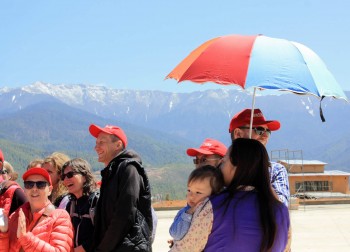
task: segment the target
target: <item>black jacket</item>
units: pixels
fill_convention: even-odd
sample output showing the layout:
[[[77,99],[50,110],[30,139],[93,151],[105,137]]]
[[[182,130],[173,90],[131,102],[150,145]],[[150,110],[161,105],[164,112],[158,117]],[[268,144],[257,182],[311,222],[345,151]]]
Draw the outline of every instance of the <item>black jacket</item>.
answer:
[[[99,196],[99,192],[92,192],[90,195],[84,195],[78,199],[73,195],[70,195],[70,200],[65,208],[69,212],[74,229],[74,247],[82,245],[85,251],[89,251],[91,248],[93,237],[93,233],[94,227],[93,222],[95,207],[97,203]]]
[[[108,166],[101,171],[102,179],[102,183],[100,191],[100,197],[96,208],[94,238],[94,251],[108,252],[109,251],[151,251],[152,216],[151,209],[151,196],[149,182],[144,169],[141,165],[141,160],[135,152],[124,150],[108,164]]]

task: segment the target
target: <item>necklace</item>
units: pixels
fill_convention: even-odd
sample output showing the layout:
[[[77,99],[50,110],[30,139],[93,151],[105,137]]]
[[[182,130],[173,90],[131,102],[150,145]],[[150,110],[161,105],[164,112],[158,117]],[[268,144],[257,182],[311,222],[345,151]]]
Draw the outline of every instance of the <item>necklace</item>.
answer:
[[[237,190],[244,191],[251,191],[255,190],[255,187],[253,186],[249,186],[241,185],[237,187]]]

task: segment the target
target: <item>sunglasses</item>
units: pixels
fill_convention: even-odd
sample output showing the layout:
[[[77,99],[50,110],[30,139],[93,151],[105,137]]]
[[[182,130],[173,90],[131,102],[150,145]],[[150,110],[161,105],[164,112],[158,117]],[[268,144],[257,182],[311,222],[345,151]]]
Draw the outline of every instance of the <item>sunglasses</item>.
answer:
[[[261,136],[266,133],[266,135],[270,136],[271,134],[271,130],[267,128],[261,127],[254,127],[251,129],[255,131],[254,132],[258,135]],[[250,127],[238,127],[241,129],[250,129]]]
[[[204,157],[200,158],[201,159],[197,158],[193,159],[193,163],[197,165],[197,164],[206,163],[208,161],[220,160],[218,159],[220,158],[209,158]]]
[[[24,185],[25,189],[32,189],[36,184],[37,189],[44,189],[48,184],[48,182],[44,181],[24,181]]]
[[[2,169],[1,171],[0,169],[0,173],[1,175],[9,173],[7,171]]]
[[[67,176],[67,178],[71,178],[75,175],[80,173],[73,171],[69,171],[71,172],[68,172],[64,174],[64,172],[61,176],[61,180],[63,181]]]

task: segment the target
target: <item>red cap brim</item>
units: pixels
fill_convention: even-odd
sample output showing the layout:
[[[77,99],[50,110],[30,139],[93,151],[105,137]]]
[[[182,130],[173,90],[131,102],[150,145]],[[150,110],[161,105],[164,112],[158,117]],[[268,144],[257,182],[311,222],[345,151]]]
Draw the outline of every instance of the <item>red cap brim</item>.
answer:
[[[188,150],[187,148],[187,152],[186,150],[188,156],[197,156],[199,154],[208,155],[212,155],[216,153],[206,150],[205,150],[198,148],[189,148]]]
[[[280,129],[280,122],[275,120],[276,121],[266,121],[266,124],[269,130],[270,129],[271,131],[275,131]]]
[[[104,132],[109,134],[109,132],[107,132],[103,131],[103,129],[96,125],[92,124],[91,124],[89,128],[89,130],[90,134],[96,138],[97,138],[100,132]]]

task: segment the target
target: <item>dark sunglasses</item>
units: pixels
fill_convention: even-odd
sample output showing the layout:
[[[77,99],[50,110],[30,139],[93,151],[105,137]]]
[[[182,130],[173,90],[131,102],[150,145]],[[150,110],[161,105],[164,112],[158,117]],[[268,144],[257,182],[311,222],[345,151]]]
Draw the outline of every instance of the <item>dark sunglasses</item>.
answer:
[[[80,173],[73,171],[69,171],[71,172],[68,172],[64,174],[64,172],[61,176],[61,180],[63,181],[66,177],[68,178],[72,178],[75,174],[79,174]]]
[[[254,132],[258,135],[261,136],[265,133],[269,136],[271,135],[271,130],[267,128],[261,127],[254,127],[251,129],[255,131]],[[238,127],[241,129],[250,129],[249,127]]]
[[[0,169],[0,173],[1,175],[9,173],[7,171],[2,169],[1,171]]]
[[[37,189],[44,189],[48,184],[48,182],[44,181],[24,181],[24,185],[25,189],[32,189],[36,184]]]
[[[221,158],[209,158],[203,157],[199,159],[197,158],[193,159],[193,163],[196,164],[207,163],[205,162],[210,161],[218,160]]]

